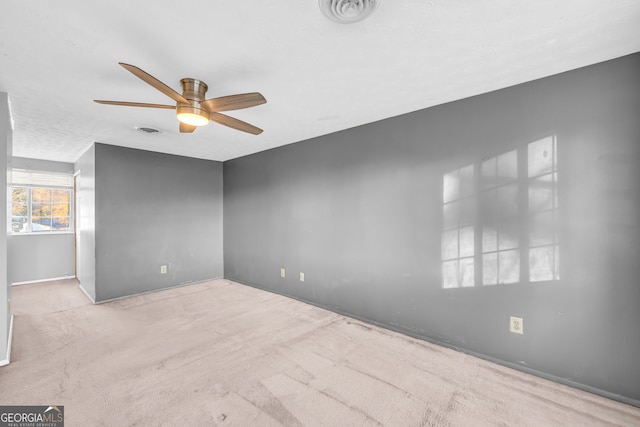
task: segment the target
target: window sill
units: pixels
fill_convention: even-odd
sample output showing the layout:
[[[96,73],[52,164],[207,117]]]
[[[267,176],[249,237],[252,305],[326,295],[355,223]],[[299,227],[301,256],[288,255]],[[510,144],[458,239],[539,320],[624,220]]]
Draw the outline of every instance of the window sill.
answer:
[[[71,234],[75,234],[75,232],[73,231],[55,231],[51,232],[11,232],[10,235],[15,236],[39,236],[54,235]]]

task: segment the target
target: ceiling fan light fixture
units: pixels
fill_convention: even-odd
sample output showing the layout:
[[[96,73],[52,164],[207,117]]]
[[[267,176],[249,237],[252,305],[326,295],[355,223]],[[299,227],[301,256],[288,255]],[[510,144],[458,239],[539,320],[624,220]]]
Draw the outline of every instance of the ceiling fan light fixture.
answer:
[[[181,113],[176,115],[180,122],[193,126],[198,126],[196,127],[207,125],[209,121],[208,119],[200,115],[195,114],[191,113]]]
[[[207,125],[209,122],[209,114],[206,110],[190,105],[183,105],[177,107],[177,117],[180,122],[193,126],[198,126],[196,127]]]

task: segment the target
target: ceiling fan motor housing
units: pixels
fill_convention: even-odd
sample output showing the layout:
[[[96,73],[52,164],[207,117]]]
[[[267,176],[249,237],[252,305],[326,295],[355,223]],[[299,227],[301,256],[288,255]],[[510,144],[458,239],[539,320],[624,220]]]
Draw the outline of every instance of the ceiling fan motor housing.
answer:
[[[205,95],[209,87],[203,82],[197,79],[189,78],[184,78],[180,80],[183,91],[183,97],[189,100],[200,101],[205,100]]]
[[[183,97],[190,101],[190,104],[186,104],[178,102],[176,108],[177,117],[183,117],[183,115],[195,115],[204,118],[208,121],[210,117],[209,111],[200,107],[200,103],[205,99],[205,95],[209,87],[203,82],[199,80],[191,78],[185,78],[180,81],[183,91]]]

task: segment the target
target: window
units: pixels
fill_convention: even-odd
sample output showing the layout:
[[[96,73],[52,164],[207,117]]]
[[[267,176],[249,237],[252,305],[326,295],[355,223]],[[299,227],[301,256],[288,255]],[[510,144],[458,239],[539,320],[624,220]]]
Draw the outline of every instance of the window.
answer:
[[[557,141],[555,136],[549,136],[513,150],[452,171],[443,175],[443,214],[441,246],[442,288],[455,288],[559,280],[559,246],[557,229],[558,215],[558,186]]]
[[[12,169],[12,233],[43,233],[72,231],[73,223],[72,207],[73,193],[73,175],[63,174]]]

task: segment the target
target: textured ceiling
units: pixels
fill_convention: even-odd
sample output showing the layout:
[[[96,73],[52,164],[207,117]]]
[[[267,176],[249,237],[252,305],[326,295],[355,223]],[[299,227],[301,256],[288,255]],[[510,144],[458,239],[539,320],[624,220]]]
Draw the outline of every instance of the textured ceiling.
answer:
[[[331,22],[320,13],[317,0],[247,1],[150,0],[97,2],[62,0],[3,1],[0,7],[0,91],[9,93],[14,124],[14,156],[72,162],[94,141],[207,159],[226,160],[573,69],[640,51],[640,2],[636,0],[419,0],[385,0],[367,20],[348,25]],[[171,100],[117,65],[119,61],[136,65],[180,92],[179,80],[184,77],[198,78],[209,85],[208,97],[259,91],[269,100],[265,105],[228,114],[266,130],[257,137],[212,123],[191,134],[179,134],[174,111],[97,105],[91,100],[102,99],[172,104]],[[136,125],[158,128],[161,134],[149,135],[135,130]]]

